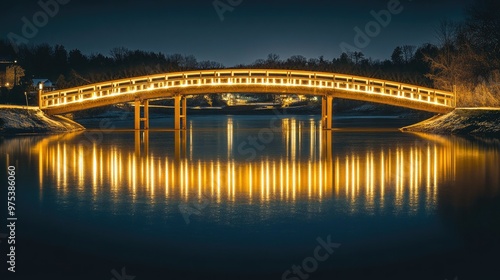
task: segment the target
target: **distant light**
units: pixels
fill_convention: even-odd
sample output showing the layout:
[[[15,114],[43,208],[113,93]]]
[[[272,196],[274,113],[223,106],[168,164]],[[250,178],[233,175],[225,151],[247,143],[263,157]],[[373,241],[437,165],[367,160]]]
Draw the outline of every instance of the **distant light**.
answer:
[[[43,90],[43,83],[41,82],[39,82],[39,90]]]

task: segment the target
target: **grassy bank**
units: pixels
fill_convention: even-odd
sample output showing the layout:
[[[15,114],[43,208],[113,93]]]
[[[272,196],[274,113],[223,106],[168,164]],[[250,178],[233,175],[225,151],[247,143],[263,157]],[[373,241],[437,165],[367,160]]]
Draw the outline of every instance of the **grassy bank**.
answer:
[[[32,107],[9,105],[0,105],[0,134],[7,134],[48,133],[46,134],[69,132],[83,130],[86,129],[79,124],[67,118],[60,116],[48,116],[36,107]]]
[[[500,137],[500,108],[458,108],[453,111],[444,115],[439,115],[432,118],[410,126],[405,127],[400,130],[404,131],[419,132],[438,134],[458,134],[489,135],[497,137]]]

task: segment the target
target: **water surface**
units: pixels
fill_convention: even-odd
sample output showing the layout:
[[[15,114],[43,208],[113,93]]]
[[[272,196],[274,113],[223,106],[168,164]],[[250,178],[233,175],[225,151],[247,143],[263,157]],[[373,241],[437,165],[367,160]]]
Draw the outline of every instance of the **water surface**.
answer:
[[[500,235],[500,152],[498,140],[402,133],[395,129],[410,121],[391,118],[336,118],[334,131],[323,132],[317,116],[195,116],[189,119],[189,130],[177,133],[161,128],[171,126],[171,119],[152,119],[152,131],[140,132],[124,129],[130,122],[116,122],[106,130],[98,129],[98,121],[90,131],[62,135],[4,138],[0,144],[2,173],[9,163],[17,168],[17,196],[18,228],[17,275],[41,276],[56,279],[115,279],[123,270],[139,279],[452,279],[484,279],[498,276],[498,254]],[[325,261],[318,261],[308,272],[283,274],[295,265],[303,266],[306,259],[313,257],[319,238],[341,244]]]

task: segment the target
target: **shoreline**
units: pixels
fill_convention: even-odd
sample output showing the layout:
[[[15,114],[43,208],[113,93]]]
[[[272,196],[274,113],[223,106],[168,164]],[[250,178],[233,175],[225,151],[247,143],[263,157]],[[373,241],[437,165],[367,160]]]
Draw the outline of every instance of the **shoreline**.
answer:
[[[449,135],[480,135],[493,136],[500,135],[500,108],[483,107],[481,108],[457,108],[453,111],[447,114],[441,115],[436,115],[426,120],[398,129],[404,132],[418,132],[434,134]],[[4,135],[36,135],[65,133],[85,130],[86,129],[79,121],[85,122],[86,118],[79,118],[74,120],[64,116],[49,116],[43,113],[38,107],[32,106],[0,105],[0,132]],[[113,115],[120,113],[123,117],[123,112],[130,113],[125,111],[120,112],[114,111],[95,116],[89,119],[98,119],[107,118],[114,119]],[[336,114],[339,117],[357,115],[364,112],[356,111],[358,112],[343,112]],[[392,115],[396,118],[405,118],[410,116],[407,113]],[[225,114],[207,114],[210,115],[247,115],[245,114],[234,114],[234,112],[228,112]],[[368,116],[376,117],[380,115],[375,112],[371,112]],[[298,112],[285,112],[285,114],[302,115]],[[308,115],[317,113],[316,112],[303,112]],[[415,112],[415,116],[425,113]],[[262,115],[263,111],[254,115]]]
[[[465,108],[458,108],[447,114],[441,115],[437,115],[431,118],[415,124],[401,128],[400,130],[404,132],[418,132],[434,134],[449,135],[482,135],[500,137],[500,108],[490,107],[483,107],[473,108],[467,107]]]
[[[31,106],[0,105],[0,133],[3,135],[34,135],[53,134],[73,132],[85,130],[85,127],[75,121],[63,116],[49,116],[47,115],[37,107]]]

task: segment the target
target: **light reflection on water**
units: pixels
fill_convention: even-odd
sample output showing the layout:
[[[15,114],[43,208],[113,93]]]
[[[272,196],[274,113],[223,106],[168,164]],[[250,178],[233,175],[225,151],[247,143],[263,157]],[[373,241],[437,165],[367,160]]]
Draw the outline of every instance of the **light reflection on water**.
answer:
[[[364,199],[367,203],[364,210],[373,209],[375,202],[383,209],[385,204],[393,204],[397,207],[402,207],[404,197],[409,196],[411,210],[417,210],[420,196],[425,196],[425,205],[432,208],[435,204],[438,186],[438,177],[453,176],[455,162],[447,157],[447,152],[436,145],[388,148],[364,153],[353,153],[343,156],[334,156],[331,160],[301,161],[286,158],[236,162],[235,160],[195,161],[150,155],[137,156],[134,152],[123,151],[118,148],[107,149],[94,145],[87,151],[83,146],[66,143],[58,143],[39,148],[39,172],[41,187],[47,179],[63,196],[74,187],[80,193],[91,191],[93,196],[99,196],[102,191],[110,191],[118,195],[129,193],[135,195],[139,193],[153,197],[178,198],[189,200],[191,196],[206,194],[216,197],[219,203],[221,199],[232,201],[241,198],[257,203],[274,199],[290,202],[300,199],[319,201],[326,196],[342,197],[354,202],[358,199]],[[385,192],[396,194],[393,201],[385,201]]]
[[[375,142],[362,148],[336,150],[336,142],[345,138],[342,131],[324,132],[314,120],[299,123],[294,119],[282,119],[282,136],[274,146],[282,146],[283,152],[278,156],[265,155],[253,160],[247,160],[237,155],[233,119],[228,118],[226,130],[217,131],[227,138],[227,157],[214,154],[198,158],[193,153],[193,142],[198,145],[192,131],[187,132],[135,132],[134,145],[113,144],[104,146],[79,140],[82,135],[72,134],[62,137],[45,138],[32,148],[38,156],[38,172],[41,194],[44,187],[55,188],[61,200],[71,203],[75,193],[83,198],[89,195],[95,200],[105,194],[109,195],[111,203],[116,203],[124,197],[148,197],[155,201],[183,201],[202,200],[204,195],[212,197],[216,203],[226,203],[243,202],[251,204],[265,204],[271,201],[281,201],[292,204],[298,201],[320,202],[324,199],[336,198],[347,203],[347,213],[362,213],[371,215],[387,209],[395,213],[401,212],[412,213],[433,211],[437,206],[440,182],[454,182],[469,172],[464,165],[470,164],[470,157],[486,171],[494,169],[498,158],[498,150],[485,150],[456,138],[426,135],[414,135],[417,140],[411,143],[396,143],[391,145]],[[150,140],[162,133],[174,136],[173,147],[166,147],[167,150],[176,150],[173,154],[149,150]],[[483,180],[497,180],[492,185],[498,186],[498,178],[493,171]],[[134,133],[126,131],[126,136]]]

